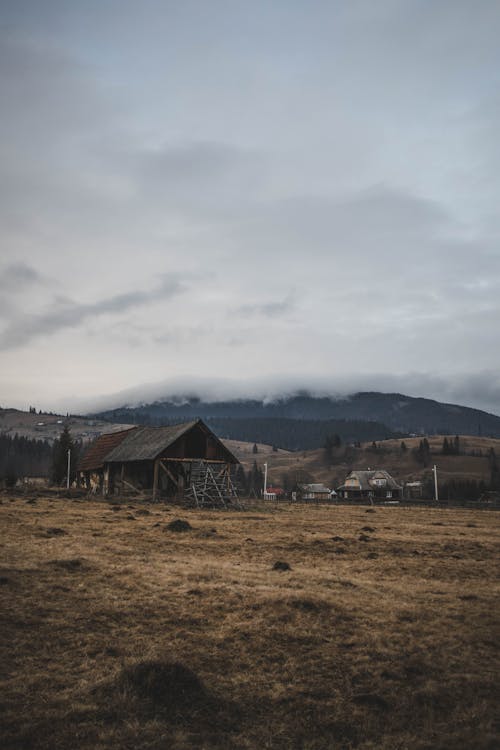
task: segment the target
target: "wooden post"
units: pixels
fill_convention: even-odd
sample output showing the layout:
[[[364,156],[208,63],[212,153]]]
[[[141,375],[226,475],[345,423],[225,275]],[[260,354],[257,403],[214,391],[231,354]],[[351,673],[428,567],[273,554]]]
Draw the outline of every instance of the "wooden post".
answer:
[[[159,465],[159,461],[155,459],[154,465],[154,469],[153,490],[153,502],[155,502],[156,498],[158,483]]]

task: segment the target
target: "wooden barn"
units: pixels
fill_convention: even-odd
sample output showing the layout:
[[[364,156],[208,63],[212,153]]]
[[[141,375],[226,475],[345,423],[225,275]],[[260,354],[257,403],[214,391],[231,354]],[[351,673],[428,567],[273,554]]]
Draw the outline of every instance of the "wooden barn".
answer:
[[[191,499],[195,505],[228,505],[237,497],[231,478],[231,468],[239,462],[201,419],[192,422],[162,427],[139,426],[118,432],[101,435],[91,444],[79,463],[78,470],[79,484],[91,491],[109,495],[134,491],[150,491],[154,499],[182,498]]]

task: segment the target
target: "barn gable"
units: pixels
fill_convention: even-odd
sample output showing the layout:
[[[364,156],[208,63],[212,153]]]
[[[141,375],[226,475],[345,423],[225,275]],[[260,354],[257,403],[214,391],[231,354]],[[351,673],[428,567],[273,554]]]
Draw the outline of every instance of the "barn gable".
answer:
[[[226,505],[226,500],[237,495],[231,480],[231,466],[240,462],[200,419],[192,422],[162,427],[152,427],[142,426],[98,438],[89,448],[79,465],[79,480],[90,489],[102,491],[104,495],[129,491],[151,491],[153,497],[188,497],[198,505],[218,500],[219,504]]]

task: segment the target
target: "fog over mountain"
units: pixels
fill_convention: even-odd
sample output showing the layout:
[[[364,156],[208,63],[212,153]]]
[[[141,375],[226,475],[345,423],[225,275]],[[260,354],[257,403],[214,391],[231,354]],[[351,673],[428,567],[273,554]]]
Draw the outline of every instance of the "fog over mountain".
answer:
[[[71,406],[74,411],[93,412],[164,401],[179,403],[195,399],[208,403],[242,400],[256,400],[267,403],[289,398],[302,393],[315,397],[345,398],[357,392],[374,391],[385,393],[401,393],[409,396],[434,399],[447,403],[454,403],[500,414],[500,386],[497,373],[485,373],[467,377],[453,383],[431,376],[416,373],[402,376],[381,374],[367,375],[353,375],[343,378],[302,378],[287,376],[264,377],[245,380],[215,379],[186,377],[144,385],[92,399],[74,399]]]

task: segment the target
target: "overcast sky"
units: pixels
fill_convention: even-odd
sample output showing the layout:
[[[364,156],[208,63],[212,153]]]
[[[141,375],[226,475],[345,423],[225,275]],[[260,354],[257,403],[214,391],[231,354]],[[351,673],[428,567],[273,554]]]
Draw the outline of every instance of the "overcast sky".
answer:
[[[500,413],[500,4],[495,0],[241,0],[84,0],[0,0],[0,363],[0,405],[67,409],[107,402],[100,397],[124,392],[120,399],[156,396],[187,387],[222,396],[280,392],[300,385],[324,392],[376,388],[461,402]]]

